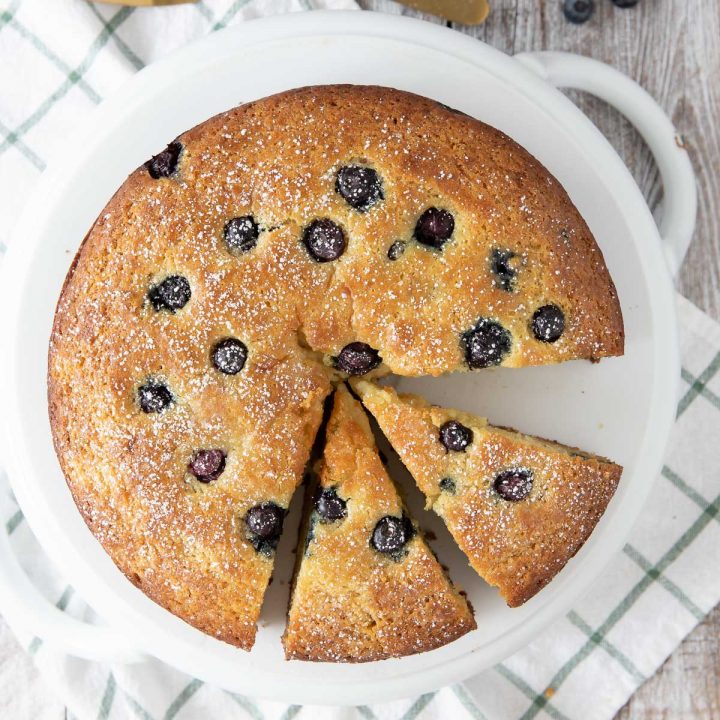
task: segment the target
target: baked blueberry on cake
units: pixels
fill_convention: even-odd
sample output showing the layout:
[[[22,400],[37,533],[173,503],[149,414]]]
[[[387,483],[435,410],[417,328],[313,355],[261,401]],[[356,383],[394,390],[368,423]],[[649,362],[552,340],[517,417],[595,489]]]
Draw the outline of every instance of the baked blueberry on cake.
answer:
[[[250,648],[288,504],[302,476],[321,418],[323,400],[339,380],[388,374],[433,375],[498,365],[521,366],[623,354],[623,322],[615,289],[593,236],[561,186],[535,159],[501,132],[422,97],[379,87],[325,86],[290,91],[230,110],[184,133],[130,175],[93,224],[75,259],[60,296],[49,351],[49,409],[56,450],[73,496],[87,524],[120,569],[151,598],[199,629],[243,648]]]
[[[612,498],[623,469],[614,463],[567,446],[488,425],[485,419],[462,412],[431,406],[416,395],[399,395],[392,389],[361,380],[352,384],[426,497],[428,505],[443,518],[455,541],[468,557],[473,568],[490,584],[495,585],[510,606],[521,605],[549,582],[586,541]]]
[[[333,410],[328,422],[323,460],[317,469],[317,478],[307,488],[306,514],[298,546],[298,558],[284,641],[287,658],[333,662],[361,662],[408,655],[442,646],[475,628],[475,621],[465,598],[454,588],[409,516],[378,454],[367,417],[358,403],[342,385],[335,393]]]

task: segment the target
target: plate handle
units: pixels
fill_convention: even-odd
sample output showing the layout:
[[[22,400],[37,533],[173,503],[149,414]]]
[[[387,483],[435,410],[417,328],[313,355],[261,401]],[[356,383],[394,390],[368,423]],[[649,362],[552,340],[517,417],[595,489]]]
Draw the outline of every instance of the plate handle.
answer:
[[[76,657],[96,661],[118,663],[130,663],[145,660],[145,656],[138,652],[121,633],[111,627],[95,625],[79,620],[60,610],[43,596],[27,576],[17,559],[10,542],[7,526],[3,523],[0,534],[0,610],[11,627],[33,634],[60,651]],[[9,490],[5,482],[0,490],[0,517],[7,517]]]
[[[559,88],[571,88],[589,92],[608,103],[620,112],[634,125],[649,147],[659,168],[664,191],[662,214],[658,226],[668,267],[672,276],[676,276],[684,259],[694,232],[697,207],[697,192],[695,176],[683,139],[658,103],[638,84],[622,73],[599,61],[570,53],[542,51],[516,54],[515,58],[546,81]]]

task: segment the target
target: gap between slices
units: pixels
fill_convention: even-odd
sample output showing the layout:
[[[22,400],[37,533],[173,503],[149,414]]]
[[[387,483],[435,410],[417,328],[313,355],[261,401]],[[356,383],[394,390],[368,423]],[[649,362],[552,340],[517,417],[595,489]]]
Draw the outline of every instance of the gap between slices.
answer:
[[[358,379],[351,384],[414,479],[432,509],[443,518],[453,538],[468,557],[471,565],[484,580],[497,587],[509,605],[515,607],[530,599],[554,577],[587,540],[611,500],[623,469],[610,461],[567,446],[489,425],[483,417],[431,405],[417,395],[399,394],[393,389]]]
[[[286,631],[283,640],[287,658],[331,662],[364,662],[408,655],[443,646],[477,627],[467,600],[455,589],[408,513],[399,494],[382,463],[367,418],[359,402],[341,384],[335,392],[333,410],[328,422],[323,457],[307,487]]]

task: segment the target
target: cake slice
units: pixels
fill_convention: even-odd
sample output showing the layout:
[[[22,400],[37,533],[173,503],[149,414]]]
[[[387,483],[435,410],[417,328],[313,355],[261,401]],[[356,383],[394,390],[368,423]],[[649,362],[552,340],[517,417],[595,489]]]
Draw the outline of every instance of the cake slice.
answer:
[[[287,658],[331,662],[362,662],[409,655],[443,646],[477,627],[466,599],[455,589],[410,517],[378,454],[367,416],[343,385],[335,393],[333,409],[327,425],[325,453],[308,485],[286,631],[283,640]]]
[[[393,389],[359,380],[352,385],[416,481],[433,510],[438,513],[478,574],[497,588],[511,607],[520,606],[548,583],[587,540],[605,510],[619,482],[623,468],[609,461],[557,443],[524,435],[509,429],[490,426],[484,418],[431,405],[416,395],[398,395]]]

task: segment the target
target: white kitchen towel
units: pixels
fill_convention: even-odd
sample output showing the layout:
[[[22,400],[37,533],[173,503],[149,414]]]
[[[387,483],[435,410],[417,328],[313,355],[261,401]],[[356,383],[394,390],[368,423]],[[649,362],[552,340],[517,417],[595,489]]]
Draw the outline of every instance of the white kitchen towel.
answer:
[[[378,706],[351,708],[290,707],[230,694],[153,661],[127,667],[95,664],[55,653],[38,638],[18,637],[72,717],[145,720],[209,718],[267,720],[377,719],[382,720],[440,720],[542,718],[609,720],[720,598],[720,452],[720,327],[683,298],[678,297],[683,371],[677,419],[664,467],[629,542],[580,603],[527,648],[468,682],[411,699]],[[192,5],[134,10],[110,5],[93,5],[81,0],[0,0],[0,254],[6,245],[18,211],[48,160],[79,119],[137,69],[195,38],[246,18],[314,7],[353,7],[350,0],[204,0]],[[31,577],[58,607],[78,617],[91,618],[93,613],[49,565],[16,507],[3,520],[18,554]],[[6,649],[0,646],[0,709],[6,694],[21,692],[24,664],[5,661]]]

